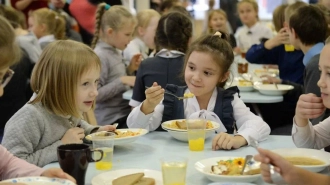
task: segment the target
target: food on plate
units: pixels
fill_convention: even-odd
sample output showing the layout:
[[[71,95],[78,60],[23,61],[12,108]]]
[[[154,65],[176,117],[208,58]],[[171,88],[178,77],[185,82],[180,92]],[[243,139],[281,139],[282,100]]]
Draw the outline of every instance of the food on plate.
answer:
[[[307,157],[285,157],[286,161],[287,160],[294,165],[322,165],[326,164],[324,162],[320,160]]]
[[[251,81],[243,80],[239,80],[238,82],[238,86],[253,86],[252,82]]]
[[[180,129],[187,130],[187,125],[186,120],[176,120],[172,121],[169,125],[168,123],[167,127],[175,129]],[[211,121],[207,121],[206,125],[206,129],[210,129],[214,128],[213,123],[212,125]]]
[[[189,92],[190,93],[184,93],[184,98],[193,98],[194,96],[194,94]]]
[[[234,176],[241,175],[241,171],[242,171],[245,160],[244,158],[234,158],[236,159],[225,160],[221,160],[217,162],[217,165],[215,165],[211,166],[211,173],[219,175],[230,175]],[[256,168],[258,169],[251,169],[248,171],[244,172],[244,175],[251,175],[260,174],[260,168]],[[250,163],[253,163],[255,161],[250,161]]]
[[[155,185],[155,180],[152,178],[150,178],[144,177],[144,173],[133,173],[135,174],[131,174],[127,175],[117,178],[114,180],[112,182],[113,185],[147,185]]]
[[[115,138],[120,138],[139,135],[141,134],[139,130],[139,132],[128,131],[130,130],[124,131],[117,130],[115,131],[117,135],[116,136]]]

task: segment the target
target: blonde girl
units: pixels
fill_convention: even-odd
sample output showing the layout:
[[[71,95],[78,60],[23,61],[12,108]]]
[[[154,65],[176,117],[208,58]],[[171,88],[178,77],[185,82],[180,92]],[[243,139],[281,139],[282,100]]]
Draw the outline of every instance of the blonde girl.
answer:
[[[23,160],[13,156],[6,148],[0,145],[0,181],[12,178],[27,176],[43,176],[52,177],[63,178],[75,181],[72,177],[62,171],[61,169],[55,168],[44,170],[34,165],[30,164]],[[13,29],[7,20],[0,16],[0,59],[0,98],[3,94],[3,89],[6,84],[9,83],[11,76],[7,75],[9,71],[9,67],[17,63],[20,58],[20,50],[18,46],[15,41],[15,34]]]
[[[159,19],[160,19],[160,14],[156,11],[151,9],[147,9],[139,12],[136,17],[137,21],[137,23],[134,34],[135,38],[129,43],[127,47],[123,52],[123,54],[125,62],[129,62],[136,54],[141,54],[142,58],[144,59],[149,57],[149,50],[151,49],[155,49],[155,45],[154,40],[155,34]]]
[[[235,35],[237,43],[237,48],[234,50],[238,53],[242,52],[246,52],[253,44],[259,44],[261,39],[265,38],[268,39],[272,38],[273,36],[272,30],[266,26],[261,23],[259,23],[258,12],[258,5],[256,1],[254,0],[241,0],[237,5],[239,17],[241,21],[244,25],[238,29]]]
[[[259,117],[253,114],[245,105],[243,101],[239,99],[237,87],[230,88],[225,90],[224,86],[229,76],[229,69],[233,62],[234,56],[230,44],[227,42],[225,34],[219,32],[215,35],[207,35],[200,38],[192,44],[187,52],[183,70],[186,87],[171,85],[166,85],[166,91],[181,97],[186,93],[193,93],[195,97],[183,100],[179,100],[173,96],[164,93],[165,90],[156,83],[145,91],[146,96],[146,100],[137,107],[133,109],[128,118],[127,123],[130,128],[144,128],[152,131],[157,129],[163,121],[178,119],[192,118],[197,116],[202,112],[205,114],[207,119],[220,123],[221,132],[214,137],[212,145],[212,150],[227,149],[235,149],[250,143],[249,136],[261,141],[266,139],[270,132],[269,126]]]
[[[103,125],[107,125],[115,123],[119,123],[118,128],[126,127],[126,119],[130,111],[130,108],[127,101],[122,98],[122,94],[132,86],[134,85],[135,77],[127,75],[137,70],[132,64],[137,64],[140,57],[139,55],[131,60],[130,65],[126,67],[125,63],[123,62],[121,50],[124,50],[131,40],[134,29],[136,24],[133,16],[127,9],[122,6],[112,6],[111,8],[105,3],[98,4],[98,9],[96,13],[96,27],[93,41],[92,42],[92,47],[100,59],[101,61],[101,73],[99,87],[99,95],[97,96],[95,114],[98,124]]]
[[[65,19],[60,15],[54,11],[47,8],[41,8],[30,13],[28,20],[29,28],[30,32],[31,30],[39,40],[38,40],[41,47],[43,49],[50,43],[56,40],[60,40],[65,39]]]
[[[97,131],[108,130],[114,130],[113,126],[96,127],[90,125],[82,119],[82,114],[93,108],[96,96],[98,95],[97,88],[101,68],[98,56],[87,46],[81,43],[69,41],[56,41],[51,43],[46,47],[41,55],[40,59],[33,70],[31,81],[31,85],[32,89],[35,93],[34,97],[24,106],[7,122],[2,143],[7,149],[16,156],[36,165],[41,167],[57,160],[56,150],[59,145],[73,143],[81,143],[86,134]]]
[[[207,30],[207,34],[213,34],[217,31],[222,31],[228,34],[229,34],[228,23],[227,16],[226,12],[220,9],[215,9],[217,10],[211,10],[208,15]],[[236,46],[236,40],[233,34],[230,34],[230,43],[233,48],[237,47]]]

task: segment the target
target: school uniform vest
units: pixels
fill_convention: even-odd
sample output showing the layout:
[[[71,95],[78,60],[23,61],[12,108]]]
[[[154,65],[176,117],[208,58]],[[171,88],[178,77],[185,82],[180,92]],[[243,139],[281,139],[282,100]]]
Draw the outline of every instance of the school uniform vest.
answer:
[[[220,119],[227,130],[227,133],[234,133],[234,125],[236,128],[235,120],[233,116],[233,109],[232,102],[234,98],[234,94],[239,92],[238,88],[235,86],[229,88],[225,90],[223,88],[217,87],[218,94],[216,100],[215,106],[213,111]],[[184,114],[184,107],[183,100],[178,100],[176,97],[166,94],[165,93],[163,102],[164,108],[163,116],[162,118],[162,122],[177,119],[185,119]],[[178,86],[170,84],[165,87],[165,90],[179,97],[183,96],[187,86]],[[156,131],[164,131],[160,126]]]

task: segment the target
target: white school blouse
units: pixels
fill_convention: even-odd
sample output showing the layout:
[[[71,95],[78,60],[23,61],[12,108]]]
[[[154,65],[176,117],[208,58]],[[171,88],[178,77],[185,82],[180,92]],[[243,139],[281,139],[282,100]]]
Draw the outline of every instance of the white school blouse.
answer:
[[[306,148],[321,149],[330,145],[330,117],[329,117],[318,124],[313,126],[311,122],[307,125],[305,127],[301,127],[297,126],[294,120],[293,121],[292,135],[293,141],[297,147],[304,148]]]
[[[131,60],[135,54],[141,54],[143,59],[145,59],[149,57],[148,55],[149,49],[147,46],[140,38],[137,37],[130,41],[130,42],[124,50],[123,53],[123,58],[125,62],[126,65],[129,65]]]
[[[237,134],[243,136],[247,141],[249,145],[250,143],[248,136],[250,136],[259,141],[266,140],[268,135],[270,134],[270,127],[262,119],[251,112],[248,107],[246,107],[244,103],[238,96],[236,93],[232,102],[234,118],[238,129]],[[129,128],[141,128],[146,129],[150,131],[154,131],[160,126],[163,116],[164,106],[162,102],[156,106],[155,110],[151,113],[146,115],[140,111],[142,103],[139,106],[135,107],[129,115],[127,120],[127,124]],[[195,114],[201,111],[196,97],[183,100],[184,106],[184,117],[189,118]],[[225,128],[224,126],[218,117],[214,117],[215,114],[213,112],[215,105],[218,92],[216,87],[212,95],[208,105],[207,110],[203,110],[210,113],[207,117],[208,120],[219,122],[221,128]],[[188,88],[185,93],[189,92]]]
[[[265,38],[269,39],[273,38],[273,34],[272,30],[265,25],[261,23],[257,22],[253,27],[249,28],[246,26],[245,25],[239,28],[238,29],[235,35],[237,42],[237,47],[238,47],[242,49],[249,49],[252,45],[261,43],[260,40],[261,38]]]

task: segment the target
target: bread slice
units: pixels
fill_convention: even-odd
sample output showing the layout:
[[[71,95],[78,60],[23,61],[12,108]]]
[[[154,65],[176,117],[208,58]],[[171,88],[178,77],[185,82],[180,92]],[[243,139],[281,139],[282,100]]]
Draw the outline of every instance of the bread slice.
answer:
[[[187,125],[185,120],[181,120],[183,121],[176,121],[176,125],[177,125],[179,129],[183,129],[187,130]]]
[[[138,182],[133,185],[155,185],[155,180],[152,178],[147,178],[145,177],[143,178]]]
[[[142,179],[144,175],[144,173],[134,173],[136,174],[132,174],[120,177],[112,181],[112,184],[115,185],[134,185]]]

